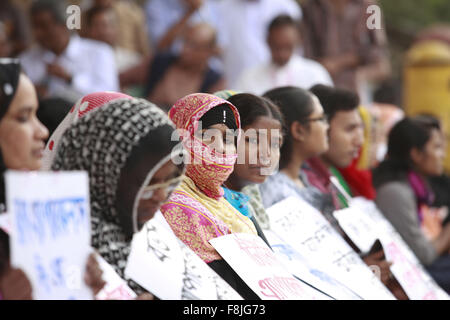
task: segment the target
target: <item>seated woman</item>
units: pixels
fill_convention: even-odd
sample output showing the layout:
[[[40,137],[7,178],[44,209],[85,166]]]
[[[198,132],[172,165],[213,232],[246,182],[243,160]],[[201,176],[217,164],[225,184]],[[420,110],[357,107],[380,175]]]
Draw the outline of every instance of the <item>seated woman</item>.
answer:
[[[36,114],[38,107],[38,103],[36,91],[29,78],[22,73],[20,65],[17,60],[9,59],[0,59],[0,198],[1,212],[5,211],[5,195],[3,174],[7,169],[22,170],[39,170],[41,166],[45,140],[48,136],[48,131],[37,118]],[[0,228],[0,299],[10,299],[15,300],[32,299],[32,286],[24,272],[10,265],[9,235]],[[95,294],[103,287],[104,283],[101,278],[102,274],[94,255],[90,255],[86,267],[85,280]]]
[[[174,189],[173,185],[178,183],[182,174],[183,165],[175,165],[171,160],[171,153],[176,144],[171,138],[175,128],[167,116],[156,106],[143,99],[122,98],[114,100],[81,118],[75,123],[70,125],[63,134],[51,166],[51,170],[86,170],[89,176],[89,181],[91,208],[92,245],[99,253],[115,270],[123,278],[133,234],[148,220],[152,218],[161,203],[167,199],[169,188]],[[146,291],[133,281],[128,279],[128,284],[140,297],[145,296]]]
[[[232,173],[226,182],[224,183],[225,197],[233,206],[243,214],[251,218],[257,228],[257,230],[259,225],[264,229],[270,229],[269,220],[265,211],[258,185],[264,182],[278,165],[280,154],[280,149],[283,138],[282,134],[283,120],[280,110],[270,100],[250,94],[243,93],[233,95],[227,100],[237,108],[240,115],[242,130],[242,135],[238,146],[239,156]],[[263,230],[258,230],[258,234],[264,239]]]
[[[406,118],[397,123],[390,132],[388,139],[388,149],[387,158],[374,171],[374,185],[377,191],[376,204],[386,217],[392,224],[439,285],[448,293],[450,293],[450,225],[442,226],[438,216],[430,209],[434,197],[428,182],[428,178],[442,174],[443,170],[443,161],[445,157],[443,133],[437,120],[428,116],[418,116],[414,118]]]
[[[301,88],[288,86],[274,89],[267,92],[264,96],[269,99],[279,107],[285,119],[285,135],[280,157],[279,171],[270,177],[260,187],[264,205],[266,208],[290,196],[300,197],[315,207],[326,215],[327,219],[334,223],[334,219],[329,218],[334,208],[331,199],[327,199],[317,189],[310,185],[306,176],[302,170],[306,160],[317,156],[328,150],[328,140],[327,136],[328,124],[322,107],[318,99],[311,93]]]
[[[296,87],[281,87],[269,91],[263,95],[278,105],[285,118],[286,126],[285,141],[281,149],[280,164],[280,171],[266,180],[260,187],[264,205],[268,207],[290,196],[300,197],[321,212],[324,216],[354,250],[359,253],[358,249],[343,231],[332,214],[336,207],[331,194],[322,193],[312,185],[305,173],[306,166],[304,161],[323,154],[328,148],[328,122],[322,106],[318,98],[310,92]],[[390,264],[386,260],[382,250],[362,257],[367,266],[377,265],[381,272],[381,281],[390,288],[395,296],[402,299],[406,297],[403,291],[396,281],[391,285],[394,281],[390,276]]]
[[[172,194],[169,199],[161,208],[162,213],[176,235],[237,291],[245,299],[259,299],[222,258],[209,242],[210,239],[233,233],[242,233],[257,234],[255,227],[251,220],[240,213],[223,197],[224,192],[222,186],[233,170],[233,166],[237,158],[235,133],[229,131],[240,129],[239,114],[235,107],[227,101],[212,95],[199,93],[189,95],[177,101],[169,112],[169,116],[178,128],[185,131],[181,135],[183,145],[189,154],[185,177],[181,184]]]

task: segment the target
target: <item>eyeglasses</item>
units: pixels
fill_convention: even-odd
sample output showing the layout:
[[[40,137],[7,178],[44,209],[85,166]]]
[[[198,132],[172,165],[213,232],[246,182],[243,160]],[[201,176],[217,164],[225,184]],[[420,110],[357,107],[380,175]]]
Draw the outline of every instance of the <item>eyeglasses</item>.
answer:
[[[324,123],[328,123],[328,117],[325,113],[323,116],[316,118],[311,118],[303,120],[306,122],[311,122],[322,121]]]
[[[155,191],[159,189],[166,189],[167,194],[168,194],[172,193],[182,180],[184,176],[183,175],[162,183],[154,184],[148,186],[143,189],[143,192],[141,196],[141,199],[146,200],[151,199],[153,196]]]

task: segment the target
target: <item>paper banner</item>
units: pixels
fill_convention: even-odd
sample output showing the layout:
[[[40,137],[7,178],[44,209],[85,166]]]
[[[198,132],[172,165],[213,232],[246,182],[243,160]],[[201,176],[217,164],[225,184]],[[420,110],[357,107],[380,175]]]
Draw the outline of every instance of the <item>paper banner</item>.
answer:
[[[395,299],[394,297],[356,253],[334,229],[321,213],[304,201],[296,197],[290,197],[276,204],[267,210],[270,220],[271,229],[278,235],[282,235],[284,240],[290,245],[313,265],[320,266],[336,279],[364,299]]]
[[[358,235],[365,234],[366,242],[370,239],[380,239],[386,255],[387,260],[392,262],[391,271],[394,275],[410,299],[415,300],[420,300],[439,299],[448,300],[449,296],[440,288],[427,272],[412,251],[392,225],[377,208],[374,202],[363,198],[358,197],[352,199],[350,208],[335,212],[335,215],[343,229],[358,247],[365,247]]]
[[[88,256],[91,251],[90,242],[90,215],[88,181],[88,175],[84,172],[63,172],[59,173],[43,172],[19,172],[9,171],[5,174],[7,207],[11,217],[10,245],[11,249],[11,263],[14,267],[22,269],[27,275],[32,285],[34,299],[93,299],[92,290],[84,283],[84,274]]]
[[[99,293],[94,297],[98,300],[131,300],[136,299],[137,295],[127,284],[116,272],[113,267],[106,262],[101,256],[97,254],[96,258],[103,273],[102,277],[105,282],[105,285]]]
[[[221,278],[191,250],[174,235],[159,212],[153,219],[146,223],[141,231],[134,236],[131,251],[125,272],[126,276],[132,279],[162,300],[216,300],[220,299],[227,300],[241,300],[241,296]]]
[[[236,233],[212,239],[209,241],[219,253],[250,288],[263,300],[305,300],[332,299],[316,290],[292,276],[277,258],[273,252],[261,238],[254,235]]]
[[[270,230],[264,230],[264,233],[278,259],[283,263],[294,276],[304,281],[331,297],[337,300],[361,300],[362,298],[334,278],[329,274],[317,266],[312,266],[306,259],[291,246],[285,242],[282,238]]]

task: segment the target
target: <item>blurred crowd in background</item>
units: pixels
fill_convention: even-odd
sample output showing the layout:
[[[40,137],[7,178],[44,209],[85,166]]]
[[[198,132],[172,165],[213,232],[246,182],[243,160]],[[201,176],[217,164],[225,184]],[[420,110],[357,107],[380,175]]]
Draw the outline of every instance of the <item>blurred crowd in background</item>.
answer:
[[[348,164],[331,163],[340,170],[334,174],[346,180],[350,194],[375,199],[376,189],[388,180],[386,172],[395,171],[395,166],[381,166],[389,149],[402,144],[402,138],[414,133],[414,126],[439,128],[443,135],[441,150],[446,150],[445,171],[450,172],[450,35],[450,27],[443,12],[441,20],[429,21],[419,30],[389,23],[395,15],[395,4],[402,8],[404,1],[346,0],[128,0],[95,0],[61,1],[1,0],[0,5],[0,57],[17,57],[24,71],[35,86],[39,100],[38,117],[52,134],[77,100],[90,93],[105,91],[119,91],[134,97],[147,99],[166,112],[181,98],[193,93],[213,93],[227,89],[269,98],[272,89],[291,86],[309,90],[316,95],[327,113],[327,106],[355,100],[341,92],[334,96],[320,85],[346,90],[356,95],[358,111],[363,122],[364,140],[357,142],[357,156]],[[450,178],[440,169],[429,176],[434,195],[432,204],[438,207],[450,208]],[[397,141],[388,138],[392,128],[407,116],[423,116],[417,123],[397,129]],[[66,11],[69,5],[77,5],[81,9],[80,29],[69,30],[67,21],[76,18]],[[390,190],[377,190],[386,197],[378,203],[384,213],[404,209],[391,207]],[[439,223],[439,231],[445,231],[449,219],[444,215]],[[426,248],[422,248],[423,262],[430,263],[437,257],[426,257]],[[435,6],[445,10],[446,3],[437,1]],[[366,10],[372,5],[376,5],[382,12]],[[447,243],[440,253],[448,251]],[[377,175],[372,185],[372,172]],[[376,22],[370,27],[368,20]]]
[[[438,87],[439,70],[424,84],[415,84],[414,78],[423,78],[423,73],[409,75],[406,71],[414,65],[433,64],[444,66],[448,63],[449,27],[431,13],[445,10],[445,4],[423,5],[423,29],[411,34],[420,27],[400,16],[400,9],[413,12],[400,2],[398,6],[372,1],[328,1],[260,0],[256,1],[226,0],[149,0],[145,1],[107,0],[48,1],[33,5],[31,0],[4,0],[0,5],[0,57],[19,57],[25,71],[36,87],[42,104],[41,117],[48,111],[50,127],[60,122],[55,117],[62,117],[76,100],[87,93],[104,90],[121,91],[136,97],[147,98],[167,111],[181,97],[193,92],[213,92],[224,89],[260,94],[271,88],[286,85],[295,85],[307,89],[316,83],[329,84],[357,92],[363,106],[367,107],[373,121],[379,121],[381,125],[375,125],[373,138],[382,144],[377,151],[372,150],[373,162],[382,159],[385,130],[404,113],[432,113],[442,119],[444,129],[449,130],[448,92],[441,93]],[[65,12],[72,3],[81,9],[80,29],[70,30],[66,26],[71,12]],[[367,11],[368,7],[375,4],[382,10],[380,16],[372,17],[373,11]],[[417,86],[429,92],[434,89],[434,98],[425,99]],[[379,18],[373,30],[368,28],[368,19]],[[386,15],[393,24],[385,24],[384,5],[389,10]],[[422,43],[422,47],[410,54],[405,50],[417,47]],[[422,100],[422,105],[417,105],[416,100]]]

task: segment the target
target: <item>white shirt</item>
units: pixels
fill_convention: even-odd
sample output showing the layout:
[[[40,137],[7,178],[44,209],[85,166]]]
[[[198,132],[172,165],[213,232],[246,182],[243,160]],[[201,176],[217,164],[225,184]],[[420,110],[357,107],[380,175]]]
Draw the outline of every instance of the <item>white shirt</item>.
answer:
[[[161,39],[173,25],[180,21],[189,8],[186,0],[146,0],[145,8],[147,23],[147,31],[150,37],[150,41],[155,47]],[[193,14],[189,20],[189,24],[194,24],[204,22],[215,26],[214,22],[217,18],[216,13],[217,11],[215,7],[217,0],[205,0],[197,11]],[[179,50],[179,48],[172,48],[175,50]]]
[[[28,76],[35,85],[47,84],[48,92],[50,97],[61,97],[71,101],[75,101],[87,94],[100,91],[119,91],[119,82],[114,53],[113,49],[108,45],[97,41],[81,38],[77,35],[72,35],[66,49],[61,55],[57,56],[51,51],[39,46],[34,47],[28,50],[19,56],[23,69]],[[62,79],[47,74],[47,64],[57,63],[73,76],[71,84]]]
[[[247,70],[243,72],[236,84],[234,90],[261,95],[267,91],[274,88],[284,86],[293,86],[300,87],[304,89],[308,89],[317,84],[321,84],[333,86],[333,82],[327,70],[322,65],[315,61],[294,54],[286,65],[280,67],[272,63],[265,63]]]
[[[293,0],[218,0],[216,6],[218,17],[214,24],[218,32],[218,38],[219,44],[223,52],[222,56],[223,58],[224,71],[228,87],[233,87],[242,70],[246,69],[270,60],[270,53],[266,41],[267,30],[270,23],[274,18],[281,14],[287,14],[296,20],[300,20],[301,16],[301,7]]]
[[[142,57],[142,56],[134,51],[129,50],[125,48],[117,47],[115,47],[114,50],[116,67],[117,67],[119,73],[125,71],[130,68],[135,66],[141,61]]]

